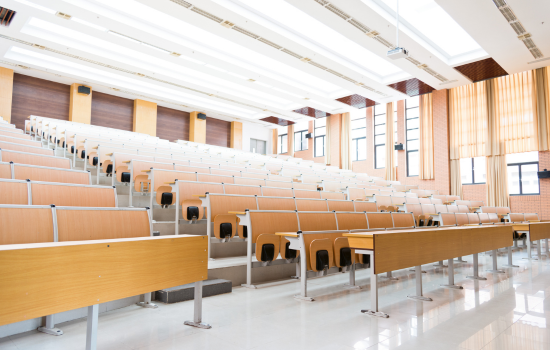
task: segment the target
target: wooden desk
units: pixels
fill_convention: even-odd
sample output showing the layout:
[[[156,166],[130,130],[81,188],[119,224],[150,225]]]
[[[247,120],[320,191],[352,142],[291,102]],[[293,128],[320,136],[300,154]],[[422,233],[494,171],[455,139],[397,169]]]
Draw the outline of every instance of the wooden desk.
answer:
[[[412,297],[413,299],[431,301],[431,299],[422,296],[421,273],[421,265],[447,259],[449,263],[449,288],[462,288],[454,286],[453,259],[456,257],[474,254],[474,269],[477,270],[477,253],[493,250],[493,262],[496,267],[496,249],[512,246],[513,242],[512,227],[503,225],[494,226],[464,227],[448,227],[428,229],[412,229],[355,233],[349,233],[342,235],[348,238],[350,248],[355,249],[357,254],[365,254],[370,255],[371,281],[371,310],[361,310],[363,312],[382,317],[388,317],[388,315],[378,311],[377,274],[412,267],[416,267],[417,287],[417,295]],[[477,272],[473,277],[477,277]]]
[[[542,240],[545,240],[545,253],[550,254],[548,250],[548,240],[550,237],[550,222],[530,222],[528,223],[513,223],[508,225],[514,229],[512,230],[521,233],[526,233],[527,239],[528,259],[534,259],[540,258],[542,254],[541,250]],[[538,256],[537,258],[533,258],[531,251],[531,242],[535,241],[540,241],[537,245],[537,252]]]
[[[202,281],[207,279],[207,241],[205,236],[183,236],[170,236],[72,242],[26,244],[0,245],[0,306],[2,310],[0,317],[0,325],[12,323],[88,306],[87,349],[96,349],[98,313],[98,304],[193,282],[195,282],[195,314],[193,322],[188,321],[184,324],[210,329],[209,325],[201,323],[202,303]],[[61,293],[68,297],[60,297]]]

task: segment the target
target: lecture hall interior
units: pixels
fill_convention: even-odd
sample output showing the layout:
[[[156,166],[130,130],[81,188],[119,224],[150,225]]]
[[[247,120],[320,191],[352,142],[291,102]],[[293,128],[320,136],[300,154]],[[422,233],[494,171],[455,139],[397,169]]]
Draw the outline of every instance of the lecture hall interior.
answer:
[[[0,350],[281,350],[550,350],[550,0],[1,0],[0,5]]]

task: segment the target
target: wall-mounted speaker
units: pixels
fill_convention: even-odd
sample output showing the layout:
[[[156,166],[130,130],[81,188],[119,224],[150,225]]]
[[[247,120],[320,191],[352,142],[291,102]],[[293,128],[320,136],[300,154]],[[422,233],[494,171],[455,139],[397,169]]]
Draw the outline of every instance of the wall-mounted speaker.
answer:
[[[311,139],[312,137],[312,133],[307,133],[305,136],[306,139]]]
[[[206,115],[202,113],[198,113],[197,118],[201,120],[206,120]]]
[[[550,171],[549,171],[546,169],[543,170],[545,171],[541,171],[537,172],[538,177],[539,179],[544,178],[550,178]]]
[[[400,150],[404,150],[404,147],[402,143],[394,145],[394,149],[400,151]]]
[[[91,93],[91,89],[89,87],[83,86],[78,86],[78,93],[85,94],[85,95],[89,95]]]

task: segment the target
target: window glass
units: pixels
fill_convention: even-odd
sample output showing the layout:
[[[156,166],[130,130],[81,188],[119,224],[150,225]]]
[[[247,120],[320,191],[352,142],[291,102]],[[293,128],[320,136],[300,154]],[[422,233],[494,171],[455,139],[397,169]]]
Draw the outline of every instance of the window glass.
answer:
[[[485,157],[475,157],[477,158],[473,158],[474,162],[473,168],[474,170],[474,183],[486,183],[486,161]]]
[[[319,157],[324,156],[324,152],[325,144],[324,146],[325,137],[323,136],[319,137],[316,137],[315,140],[315,157]]]
[[[508,188],[509,194],[518,195],[520,194],[519,175],[519,165],[510,166],[510,164],[507,168],[508,184]]]
[[[538,169],[538,164],[525,164],[521,166],[521,176],[522,194],[539,194],[539,180],[537,175]]]
[[[473,183],[472,164],[472,159],[470,158],[461,158],[460,161],[461,183],[464,184],[471,184]]]
[[[385,166],[385,145],[380,145],[382,146],[376,146],[375,154],[376,160],[375,168],[384,168]]]
[[[419,155],[418,151],[412,151],[407,153],[408,176],[418,176],[419,174]]]
[[[538,151],[533,152],[529,152],[506,155],[506,160],[508,164],[507,168],[508,172],[508,190],[510,195],[517,195],[540,194],[540,183],[537,174],[539,166],[538,159]]]

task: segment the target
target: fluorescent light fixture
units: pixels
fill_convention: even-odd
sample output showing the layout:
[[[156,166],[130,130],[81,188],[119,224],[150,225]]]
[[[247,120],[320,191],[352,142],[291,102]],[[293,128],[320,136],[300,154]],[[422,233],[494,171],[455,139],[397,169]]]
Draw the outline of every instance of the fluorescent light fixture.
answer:
[[[141,44],[142,42],[138,40],[125,35],[121,34],[120,33],[109,30],[108,33],[114,36],[125,39],[131,41],[135,43]]]
[[[288,91],[280,88],[274,87],[273,86],[273,90],[275,90],[289,95],[295,97],[299,98],[304,99],[305,97]]]
[[[93,3],[83,0],[64,0],[64,1],[136,29],[147,32],[164,40],[168,40],[191,49],[270,78],[309,92],[325,97],[341,88],[328,81],[265,55],[193,25],[189,22],[136,1],[124,0],[97,0]],[[170,6],[178,6],[174,4]]]
[[[58,12],[54,10],[48,8],[34,3],[26,0],[15,0],[15,1],[41,10],[54,15]]]
[[[233,72],[227,71],[227,74],[231,75],[238,78],[245,80],[248,80],[249,78],[239,74]]]
[[[71,17],[71,20],[78,23],[85,25],[98,30],[106,32],[108,31],[108,29],[103,27],[89,22],[76,17]]]
[[[206,65],[206,63],[202,61],[189,57],[185,56],[184,57],[183,55],[179,57],[181,58],[188,61],[201,65]]]
[[[219,102],[214,99],[194,95],[170,88],[150,83],[149,81],[125,76],[105,71],[70,61],[54,57],[38,52],[28,50],[18,47],[12,46],[3,57],[10,59],[78,77],[83,80],[94,81],[105,84],[109,86],[116,86],[123,89],[127,89],[154,96],[163,99],[169,99],[177,101],[184,104],[192,104],[205,108],[248,118],[257,111],[240,107],[223,102]]]
[[[171,51],[163,49],[159,47],[152,45],[149,44],[144,42],[141,42],[142,45],[154,50],[167,54],[170,54],[171,52]]]
[[[255,0],[212,0],[220,5],[237,12],[251,20],[268,28],[318,53],[370,78],[378,81],[387,75],[393,74],[403,70],[374,53],[368,50],[314,17],[284,0],[259,1]]]
[[[227,71],[223,69],[216,66],[210,64],[206,64],[205,67],[207,67],[221,72],[225,72],[223,73],[227,72]]]
[[[273,88],[274,87],[270,85],[259,81],[255,81],[254,83],[259,85],[262,86],[269,88]]]
[[[440,6],[433,0],[408,0],[406,1],[400,1],[400,24],[411,30],[425,39],[428,45],[433,45],[435,49],[443,53],[448,58],[474,51],[483,50],[471,36]],[[385,15],[380,11],[384,11],[392,17],[391,23],[395,23],[396,0],[363,0],[361,1],[383,16]]]
[[[219,74],[191,68],[175,63],[171,59],[163,60],[151,55],[105,40],[46,21],[36,18],[31,18],[21,30],[22,33],[46,40],[74,49],[95,55],[102,58],[119,62],[121,67],[134,67],[135,71],[146,71],[158,74],[159,79],[163,76],[167,77],[166,80],[171,80],[175,83],[186,86],[193,84],[250,101],[256,102],[262,105],[267,105],[283,109],[291,100],[255,89],[244,82],[240,84],[221,78]]]

